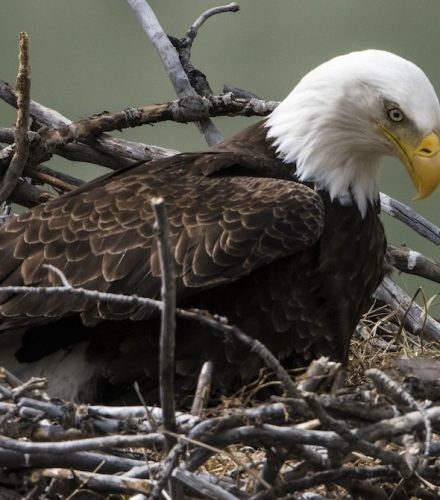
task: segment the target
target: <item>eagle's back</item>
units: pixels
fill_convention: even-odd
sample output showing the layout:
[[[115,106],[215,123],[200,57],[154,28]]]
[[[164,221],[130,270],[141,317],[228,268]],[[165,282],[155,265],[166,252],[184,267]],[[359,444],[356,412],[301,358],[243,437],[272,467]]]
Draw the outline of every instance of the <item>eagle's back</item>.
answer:
[[[167,205],[177,273],[177,298],[179,306],[204,308],[227,317],[250,335],[260,339],[288,366],[301,365],[313,357],[327,355],[334,359],[345,360],[350,339],[358,322],[382,276],[385,239],[377,207],[370,206],[363,219],[355,206],[343,206],[295,179],[295,168],[280,161],[271,145],[266,142],[264,124],[258,124],[204,153],[185,154],[119,172],[92,182],[65,196],[30,211],[0,229],[0,284],[54,285],[58,279],[43,266],[49,263],[61,269],[72,284],[102,291],[140,295],[155,298],[160,297],[160,269],[153,227],[154,218],[149,202],[152,196],[163,196]],[[18,296],[3,293],[0,297],[0,330],[26,329],[25,333],[12,337],[21,343],[14,356],[23,364],[45,360],[49,354],[66,365],[64,357],[73,349],[88,368],[78,368],[78,382],[68,395],[84,392],[85,400],[96,393],[98,380],[104,380],[110,387],[124,385],[143,375],[154,381],[157,372],[158,316],[150,311],[92,302],[84,298],[26,295]],[[217,380],[227,387],[256,373],[260,362],[236,343],[215,337],[199,325],[179,320],[177,336],[177,368],[180,373],[195,375],[204,359],[213,359],[217,365]]]

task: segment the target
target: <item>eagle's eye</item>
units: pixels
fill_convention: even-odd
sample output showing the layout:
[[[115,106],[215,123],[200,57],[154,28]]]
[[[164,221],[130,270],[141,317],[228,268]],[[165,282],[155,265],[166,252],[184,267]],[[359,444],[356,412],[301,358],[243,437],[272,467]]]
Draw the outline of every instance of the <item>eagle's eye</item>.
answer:
[[[396,122],[400,122],[404,119],[404,115],[402,111],[398,108],[394,107],[391,107],[387,109],[387,115],[390,120]]]

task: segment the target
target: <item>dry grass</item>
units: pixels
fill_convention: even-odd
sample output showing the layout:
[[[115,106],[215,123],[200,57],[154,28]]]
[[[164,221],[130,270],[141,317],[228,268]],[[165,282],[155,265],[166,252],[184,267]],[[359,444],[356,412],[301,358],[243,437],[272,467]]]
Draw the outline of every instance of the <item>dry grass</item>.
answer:
[[[358,326],[357,333],[352,340],[349,361],[347,369],[348,383],[359,383],[364,380],[363,372],[370,368],[382,368],[390,364],[391,360],[396,357],[409,358],[440,359],[440,347],[438,343],[427,341],[420,337],[409,332],[400,326],[399,321],[394,312],[389,310],[385,305],[381,307],[372,307],[369,312],[365,315]]]

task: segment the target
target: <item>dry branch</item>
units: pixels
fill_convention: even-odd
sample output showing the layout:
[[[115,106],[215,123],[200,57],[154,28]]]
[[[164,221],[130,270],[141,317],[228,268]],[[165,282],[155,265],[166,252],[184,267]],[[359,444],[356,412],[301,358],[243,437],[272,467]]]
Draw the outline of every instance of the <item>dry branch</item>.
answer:
[[[200,28],[209,18],[213,16],[221,13],[232,12],[239,12],[239,6],[234,2],[230,3],[230,4],[222,6],[214,7],[202,13],[193,23],[188,31],[187,30],[186,36],[192,41],[194,40]]]
[[[153,198],[151,203],[155,216],[155,231],[158,242],[161,274],[162,280],[161,293],[163,305],[161,309],[161,327],[160,334],[159,367],[160,398],[164,421],[164,429],[175,433],[176,429],[174,394],[174,377],[175,369],[174,354],[175,350],[176,306],[174,255],[169,242],[169,226],[165,204],[163,198]],[[175,443],[175,439],[168,434],[165,437],[167,445],[165,450],[169,452]]]
[[[203,365],[200,372],[196,389],[196,391],[191,410],[191,414],[195,416],[200,417],[201,413],[208,402],[213,372],[214,367],[212,361],[206,361]]]
[[[147,34],[157,50],[164,66],[174,87],[178,97],[194,97],[197,95],[191,85],[182,67],[177,54],[170,41],[160,24],[152,9],[145,0],[126,0],[133,10],[142,27]],[[221,136],[217,128],[209,118],[205,117],[196,122],[201,132],[210,146],[222,141]]]
[[[389,263],[399,270],[406,273],[416,275],[428,279],[437,283],[440,283],[440,263],[426,257],[420,253],[407,247],[388,244],[387,251],[387,259]]]
[[[51,146],[65,145],[74,141],[83,141],[107,132],[145,125],[159,123],[165,121],[172,121],[180,123],[195,122],[211,116],[267,116],[279,103],[255,99],[245,99],[236,97],[232,94],[214,96],[205,97],[193,96],[186,96],[170,102],[135,108],[128,108],[119,112],[111,113],[106,112],[77,122],[73,122],[60,128],[48,129],[41,132],[43,140]],[[156,153],[156,157],[160,155]]]
[[[382,283],[375,292],[377,298],[390,305],[392,309],[402,321],[402,326],[419,335],[436,341],[440,341],[440,323],[431,317],[426,310],[424,310],[388,277],[385,277]]]
[[[199,96],[210,97],[213,93],[205,74],[194,67],[191,61],[191,49],[199,30],[206,20],[214,15],[227,12],[236,12],[240,9],[235,2],[228,5],[211,8],[202,14],[191,26],[183,38],[179,39],[173,37],[169,37],[171,42],[176,49],[183,69],[187,76],[193,88]]]
[[[9,198],[17,183],[25,167],[29,154],[29,142],[28,138],[29,120],[30,92],[29,42],[26,32],[21,32],[19,43],[19,68],[17,78],[17,105],[18,109],[16,125],[14,137],[15,147],[15,151],[8,168],[3,177],[0,187],[0,203],[4,202]]]
[[[84,486],[84,485],[97,491],[113,491],[127,494],[129,492],[151,493],[154,482],[145,479],[129,478],[114,476],[94,472],[92,473],[69,469],[53,468],[51,469],[37,470],[32,474],[31,478],[35,483],[42,477],[66,480],[74,480],[79,485]]]
[[[122,139],[110,137],[104,134],[97,138],[93,137],[86,138],[84,144],[61,143],[55,147],[55,152],[61,156],[71,160],[93,163],[113,169],[117,169],[130,164],[134,161],[149,161],[153,158],[167,156],[177,151],[141,143],[136,143]],[[30,105],[30,115],[36,122],[42,126],[41,133],[46,133],[46,129],[56,129],[66,127],[73,122],[56,111],[31,100]],[[17,108],[17,93],[5,82],[0,79],[0,98],[12,106]]]
[[[222,500],[238,500],[237,497],[231,494],[220,487],[207,481],[206,479],[186,470],[176,467],[171,475],[193,490],[202,495],[208,498]]]
[[[435,244],[440,246],[440,228],[435,225],[410,208],[398,201],[383,193],[381,193],[380,198],[382,210],[389,215],[406,224],[419,234]]]

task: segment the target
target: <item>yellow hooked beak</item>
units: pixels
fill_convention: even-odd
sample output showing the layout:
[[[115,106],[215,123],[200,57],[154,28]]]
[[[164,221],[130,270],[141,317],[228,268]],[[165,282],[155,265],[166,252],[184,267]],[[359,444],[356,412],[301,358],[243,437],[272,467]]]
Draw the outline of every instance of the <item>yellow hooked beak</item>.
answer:
[[[417,194],[414,200],[419,200],[428,196],[433,192],[440,182],[440,142],[437,133],[431,133],[422,138],[420,142],[415,146],[404,139],[396,136],[386,127],[382,124],[379,124],[379,128],[386,138],[393,143],[400,158],[404,164],[417,190]]]

